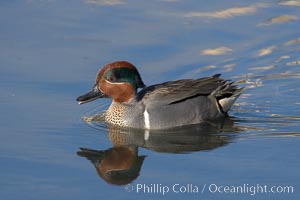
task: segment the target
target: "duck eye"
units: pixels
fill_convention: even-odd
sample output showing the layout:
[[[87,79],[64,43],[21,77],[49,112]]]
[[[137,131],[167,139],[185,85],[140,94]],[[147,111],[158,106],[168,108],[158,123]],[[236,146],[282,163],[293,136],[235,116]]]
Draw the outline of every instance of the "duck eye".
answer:
[[[107,80],[111,82],[117,81],[116,80],[116,79],[113,75],[109,75],[111,76],[108,76]]]

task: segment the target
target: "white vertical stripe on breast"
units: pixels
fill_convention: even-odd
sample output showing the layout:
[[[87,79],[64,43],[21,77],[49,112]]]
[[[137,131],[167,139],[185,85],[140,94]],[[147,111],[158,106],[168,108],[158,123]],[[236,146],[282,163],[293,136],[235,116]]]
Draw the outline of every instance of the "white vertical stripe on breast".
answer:
[[[145,108],[144,114],[143,112],[144,117],[145,129],[150,129],[150,123],[149,114],[147,110]]]
[[[145,130],[144,135],[144,140],[147,141],[149,140],[149,135],[150,137],[149,130]]]

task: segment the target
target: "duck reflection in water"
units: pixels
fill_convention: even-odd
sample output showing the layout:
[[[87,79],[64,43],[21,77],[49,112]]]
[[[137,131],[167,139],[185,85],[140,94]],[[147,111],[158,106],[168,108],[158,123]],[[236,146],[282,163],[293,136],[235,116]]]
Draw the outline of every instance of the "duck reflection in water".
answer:
[[[174,129],[159,131],[124,129],[113,127],[108,127],[109,134],[109,138],[113,145],[112,148],[105,150],[94,150],[86,148],[81,148],[77,153],[79,156],[84,157],[91,161],[100,177],[108,183],[118,185],[124,185],[130,183],[138,177],[144,160],[146,156],[142,155],[138,155],[138,148],[140,147],[148,149],[153,151],[165,153],[186,153],[198,151],[206,151],[221,147],[229,144],[240,130],[240,128],[234,125],[233,120],[228,117],[221,121],[213,122],[203,122],[201,124]]]
[[[99,176],[107,182],[111,184],[119,185],[123,185],[127,184],[131,182],[138,177],[145,156],[138,156],[138,151],[137,147],[133,146],[116,146],[107,150],[100,151],[84,148],[80,148],[80,151],[76,153],[80,156],[85,157],[93,163]]]

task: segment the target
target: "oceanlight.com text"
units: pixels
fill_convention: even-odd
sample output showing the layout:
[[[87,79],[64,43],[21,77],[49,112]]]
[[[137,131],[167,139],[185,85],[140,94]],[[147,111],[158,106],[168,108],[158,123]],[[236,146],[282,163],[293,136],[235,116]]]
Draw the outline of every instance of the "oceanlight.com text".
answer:
[[[170,193],[181,194],[209,194],[233,194],[231,195],[238,194],[250,195],[253,196],[259,194],[293,194],[295,189],[293,185],[274,185],[270,186],[265,184],[252,184],[230,185],[224,185],[212,183],[208,184],[191,184],[193,183],[183,184],[178,183],[170,184],[161,184],[157,183],[149,184],[137,183],[135,184],[129,184],[124,187],[125,191],[129,192],[133,192],[137,194],[149,194],[166,195]]]

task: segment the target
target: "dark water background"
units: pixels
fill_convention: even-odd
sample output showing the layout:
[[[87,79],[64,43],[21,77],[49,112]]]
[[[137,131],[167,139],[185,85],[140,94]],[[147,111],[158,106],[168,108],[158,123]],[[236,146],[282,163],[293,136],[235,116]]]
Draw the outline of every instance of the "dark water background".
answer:
[[[208,199],[300,199],[299,171],[300,93],[300,1],[202,1],[160,0],[146,1],[124,0],[77,0],[73,1],[59,0],[1,0],[0,5],[0,128],[0,199],[140,199],[181,198]],[[108,129],[105,124],[87,123],[82,117],[89,117],[106,109],[110,101],[106,99],[80,106],[76,103],[75,98],[90,89],[99,67],[114,60],[127,60],[137,65],[146,85],[183,78],[196,78],[222,72],[222,77],[242,82],[248,88],[236,103],[230,113],[232,119],[223,123],[191,128],[171,133],[122,132]],[[99,176],[94,166],[104,152],[90,158],[94,163],[76,154],[80,147],[107,152],[105,156],[128,153],[139,161],[134,169],[131,185],[126,187],[109,183]],[[293,193],[261,193],[253,195],[249,192],[244,194],[210,192],[207,187],[212,184],[227,186],[248,185],[293,186]],[[170,192],[166,194],[135,191],[138,184],[166,186],[171,187],[177,183],[183,186],[191,185],[200,187],[198,193],[180,193]],[[207,189],[200,192],[205,184]]]

